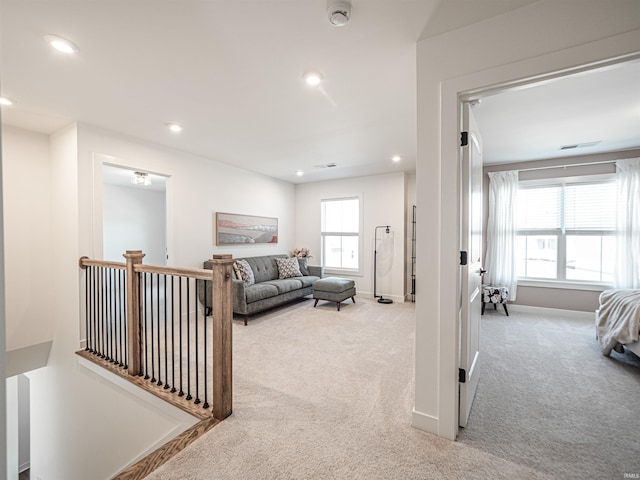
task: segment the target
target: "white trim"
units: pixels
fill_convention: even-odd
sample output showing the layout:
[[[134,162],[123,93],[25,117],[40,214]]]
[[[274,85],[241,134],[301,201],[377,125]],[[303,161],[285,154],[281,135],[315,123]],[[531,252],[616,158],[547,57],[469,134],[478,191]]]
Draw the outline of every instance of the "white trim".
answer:
[[[595,320],[595,313],[592,311],[580,311],[541,307],[524,305],[514,304],[508,304],[508,309],[513,313],[524,313],[545,315],[569,317],[570,318]]]
[[[428,432],[437,434],[439,422],[438,418],[415,410],[415,407],[412,412],[412,426],[418,429]]]
[[[528,287],[545,288],[592,291],[602,291],[613,288],[613,284],[605,284],[579,283],[548,280],[537,280],[527,279],[525,280],[518,280],[518,286]]]

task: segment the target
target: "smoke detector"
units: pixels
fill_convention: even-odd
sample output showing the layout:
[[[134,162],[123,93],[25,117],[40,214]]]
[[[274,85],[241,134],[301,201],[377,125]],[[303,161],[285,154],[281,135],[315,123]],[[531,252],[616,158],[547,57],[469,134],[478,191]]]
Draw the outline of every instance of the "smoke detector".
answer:
[[[351,5],[349,1],[339,0],[330,0],[328,4],[328,10],[327,8],[328,18],[330,23],[335,26],[341,26],[345,25],[349,21],[351,13]]]

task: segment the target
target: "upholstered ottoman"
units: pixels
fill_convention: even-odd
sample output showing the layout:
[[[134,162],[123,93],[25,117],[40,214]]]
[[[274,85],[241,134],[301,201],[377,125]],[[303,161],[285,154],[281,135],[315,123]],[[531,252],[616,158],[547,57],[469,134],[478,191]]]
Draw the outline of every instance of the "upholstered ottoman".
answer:
[[[509,316],[506,303],[509,298],[509,291],[508,287],[499,285],[482,285],[482,315],[484,314],[485,308],[486,303],[494,303],[494,310],[497,309],[497,304],[501,303],[507,316]]]
[[[315,299],[314,308],[315,308],[319,300],[333,301],[337,303],[337,310],[340,311],[341,302],[349,298],[355,303],[355,298],[356,292],[354,280],[334,277],[327,277],[316,281],[313,285],[313,298]]]

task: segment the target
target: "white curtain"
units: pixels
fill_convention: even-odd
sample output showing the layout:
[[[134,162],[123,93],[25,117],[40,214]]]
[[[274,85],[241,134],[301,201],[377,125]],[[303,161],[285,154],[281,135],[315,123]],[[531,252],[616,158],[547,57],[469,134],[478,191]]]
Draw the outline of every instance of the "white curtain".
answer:
[[[487,230],[486,271],[484,283],[509,287],[509,300],[513,302],[516,298],[517,281],[515,247],[516,241],[516,207],[518,184],[518,171],[513,171],[489,172],[489,212]]]
[[[640,288],[640,158],[616,160],[616,173],[618,197],[617,222],[617,242],[615,288],[634,289]]]

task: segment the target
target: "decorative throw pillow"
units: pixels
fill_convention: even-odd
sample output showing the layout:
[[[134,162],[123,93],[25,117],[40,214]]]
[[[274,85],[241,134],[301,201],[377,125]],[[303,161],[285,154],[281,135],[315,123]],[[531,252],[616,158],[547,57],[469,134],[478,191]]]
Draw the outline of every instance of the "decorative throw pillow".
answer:
[[[299,268],[298,260],[295,256],[290,258],[275,258],[276,261],[280,279],[303,276]]]
[[[308,266],[308,258],[304,257],[300,258],[301,257],[297,257],[300,271],[303,275],[309,275]]]
[[[245,286],[249,286],[255,284],[255,279],[254,274],[250,266],[246,260],[237,260],[234,264],[233,268],[238,278],[242,280]]]

